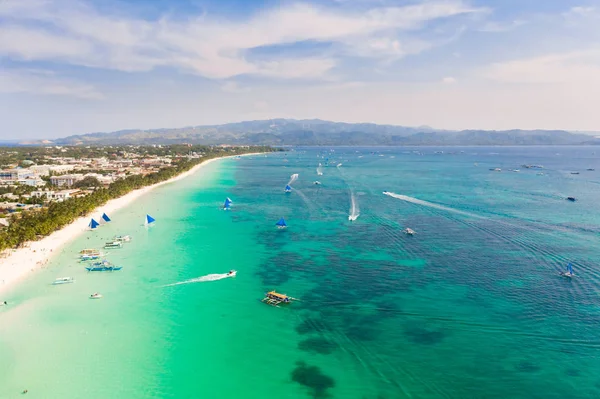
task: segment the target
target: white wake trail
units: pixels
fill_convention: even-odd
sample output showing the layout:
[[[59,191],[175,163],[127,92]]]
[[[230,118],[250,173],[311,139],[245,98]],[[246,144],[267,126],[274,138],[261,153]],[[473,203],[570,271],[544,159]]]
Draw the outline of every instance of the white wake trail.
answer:
[[[288,183],[287,184],[287,185],[291,185],[292,183],[298,179],[299,175],[300,174],[292,174],[290,177],[290,179]]]
[[[351,195],[351,202],[350,213],[347,220],[354,221],[360,216],[360,210],[354,193],[351,189],[350,193]]]
[[[169,287],[174,286],[194,283],[203,282],[215,281],[231,277],[234,277],[226,273],[222,274],[211,274],[179,282],[171,284],[165,285],[162,287]]]
[[[424,206],[436,209],[463,215],[471,217],[480,218],[484,218],[484,217],[474,214],[467,212],[462,211],[441,205],[422,200],[408,196],[394,193],[386,191],[382,193],[394,198],[402,200],[408,202]]]

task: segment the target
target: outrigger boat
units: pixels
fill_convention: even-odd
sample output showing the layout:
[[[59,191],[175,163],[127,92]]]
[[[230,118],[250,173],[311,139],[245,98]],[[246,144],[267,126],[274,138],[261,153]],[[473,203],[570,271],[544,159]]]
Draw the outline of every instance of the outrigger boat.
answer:
[[[407,235],[413,236],[415,233],[415,231],[409,228],[405,228],[403,232]]]
[[[265,303],[273,306],[277,306],[282,303],[287,304],[299,299],[291,297],[284,294],[277,293],[277,292],[273,290],[274,291],[267,292],[265,297],[261,301]]]
[[[104,248],[107,249],[113,249],[122,248],[122,242],[118,241],[111,241],[113,242],[109,242],[105,243]]]
[[[86,266],[86,270],[90,271],[115,271],[120,270],[123,268],[120,266],[116,266],[106,260],[101,262],[96,262],[87,267]]]
[[[61,278],[54,279],[56,280],[51,284],[55,285],[59,285],[63,284],[74,283],[75,281],[73,277],[61,277]]]
[[[80,261],[84,262],[88,261],[97,260],[101,258],[102,254],[94,254],[92,255],[81,255],[80,257]]]
[[[113,241],[116,242],[122,242],[120,243],[126,242],[130,242],[131,240],[131,236],[127,235],[118,235],[114,237]]]
[[[101,254],[99,250],[95,249],[84,249],[79,252],[80,255],[96,255],[100,256]]]

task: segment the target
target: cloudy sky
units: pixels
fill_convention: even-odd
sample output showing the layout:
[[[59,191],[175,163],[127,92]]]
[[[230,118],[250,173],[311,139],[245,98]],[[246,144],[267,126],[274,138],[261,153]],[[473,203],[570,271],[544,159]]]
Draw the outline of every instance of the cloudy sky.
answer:
[[[600,0],[317,0],[311,1],[223,0],[0,0],[0,138],[37,138],[132,128],[176,127],[278,117],[323,119],[352,122],[369,122],[455,129],[549,128],[600,131]]]

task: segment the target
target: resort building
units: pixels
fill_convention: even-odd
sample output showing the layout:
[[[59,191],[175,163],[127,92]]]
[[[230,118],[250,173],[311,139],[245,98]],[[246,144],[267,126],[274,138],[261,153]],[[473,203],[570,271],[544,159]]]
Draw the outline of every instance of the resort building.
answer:
[[[66,186],[69,187],[71,186],[76,182],[81,180],[85,177],[81,174],[66,174],[68,175],[52,176],[51,175],[50,180],[53,185],[60,187]]]
[[[21,179],[25,179],[33,177],[34,173],[30,169],[14,168],[15,169],[0,170],[0,181],[17,181]]]
[[[36,187],[40,187],[45,185],[47,183],[41,179],[37,177],[30,177],[32,178],[21,179],[17,181],[20,184]]]

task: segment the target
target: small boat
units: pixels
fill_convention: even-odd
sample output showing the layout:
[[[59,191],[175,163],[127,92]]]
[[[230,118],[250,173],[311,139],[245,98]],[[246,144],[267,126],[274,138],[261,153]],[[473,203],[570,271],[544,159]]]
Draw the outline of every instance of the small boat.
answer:
[[[579,172],[570,172],[570,174],[574,175],[578,175],[581,173]]]
[[[101,254],[99,250],[95,249],[84,249],[79,252],[80,255],[95,255],[100,256]]]
[[[105,213],[104,212],[101,218],[104,222],[109,223],[107,222],[111,222],[111,220],[107,214]]]
[[[227,274],[228,277],[235,277],[237,273],[238,272],[234,270],[230,270]]]
[[[585,170],[589,171],[595,171],[595,169],[593,168],[589,168]]]
[[[103,295],[101,294],[96,292],[96,293],[90,295],[90,299],[99,299],[103,297]]]
[[[575,277],[575,275],[573,271],[572,265],[570,262],[567,266],[567,270],[565,272],[561,272],[560,274],[561,276],[570,278]]]
[[[290,185],[286,185],[285,187],[285,191],[286,193],[290,193],[292,190],[292,189]]]
[[[576,198],[574,197],[567,197],[567,200],[573,202],[577,201],[576,200]]]
[[[268,292],[264,295],[266,296],[261,301],[270,305],[275,306],[276,306],[283,303],[286,304],[290,303],[295,300],[299,300],[297,298],[293,298],[288,296],[284,294],[277,293],[275,290]]]
[[[120,270],[123,268],[120,266],[116,266],[111,263],[107,261],[101,261],[103,262],[98,262],[94,263],[87,267],[86,266],[86,270],[91,271],[115,271]]]
[[[156,221],[153,217],[148,214],[147,213],[145,220],[145,225],[147,226],[151,225]]]
[[[542,172],[538,172],[537,174],[538,176],[542,176],[545,174]]]
[[[101,258],[101,255],[99,254],[97,255],[81,255],[80,257],[80,261],[84,262],[87,261],[97,260]]]
[[[51,284],[54,285],[59,285],[63,284],[74,283],[75,281],[73,277],[61,277],[61,278],[54,279],[56,280]]]
[[[518,173],[519,172],[521,171],[518,169],[511,169],[510,171]]]
[[[409,228],[407,228],[402,231],[407,235],[413,236],[415,233],[415,231]]]
[[[232,202],[232,200],[231,199],[227,197],[224,203],[223,208],[225,210],[230,210]]]
[[[317,185],[321,185],[321,182],[319,181],[315,181],[314,184]]]
[[[503,169],[499,168],[491,168],[488,170],[493,171],[499,172]]]
[[[121,242],[119,243],[130,242],[131,240],[131,236],[127,235],[118,235],[113,238],[113,242]]]
[[[287,228],[287,225],[283,217],[277,222],[276,221],[276,225],[278,229],[283,229]]]
[[[94,229],[96,229],[99,225],[100,227],[100,223],[96,221],[93,217],[88,225],[89,228],[93,230]]]
[[[113,242],[109,242],[105,243],[104,248],[107,249],[115,249],[122,248],[122,242],[118,241],[111,241]]]

